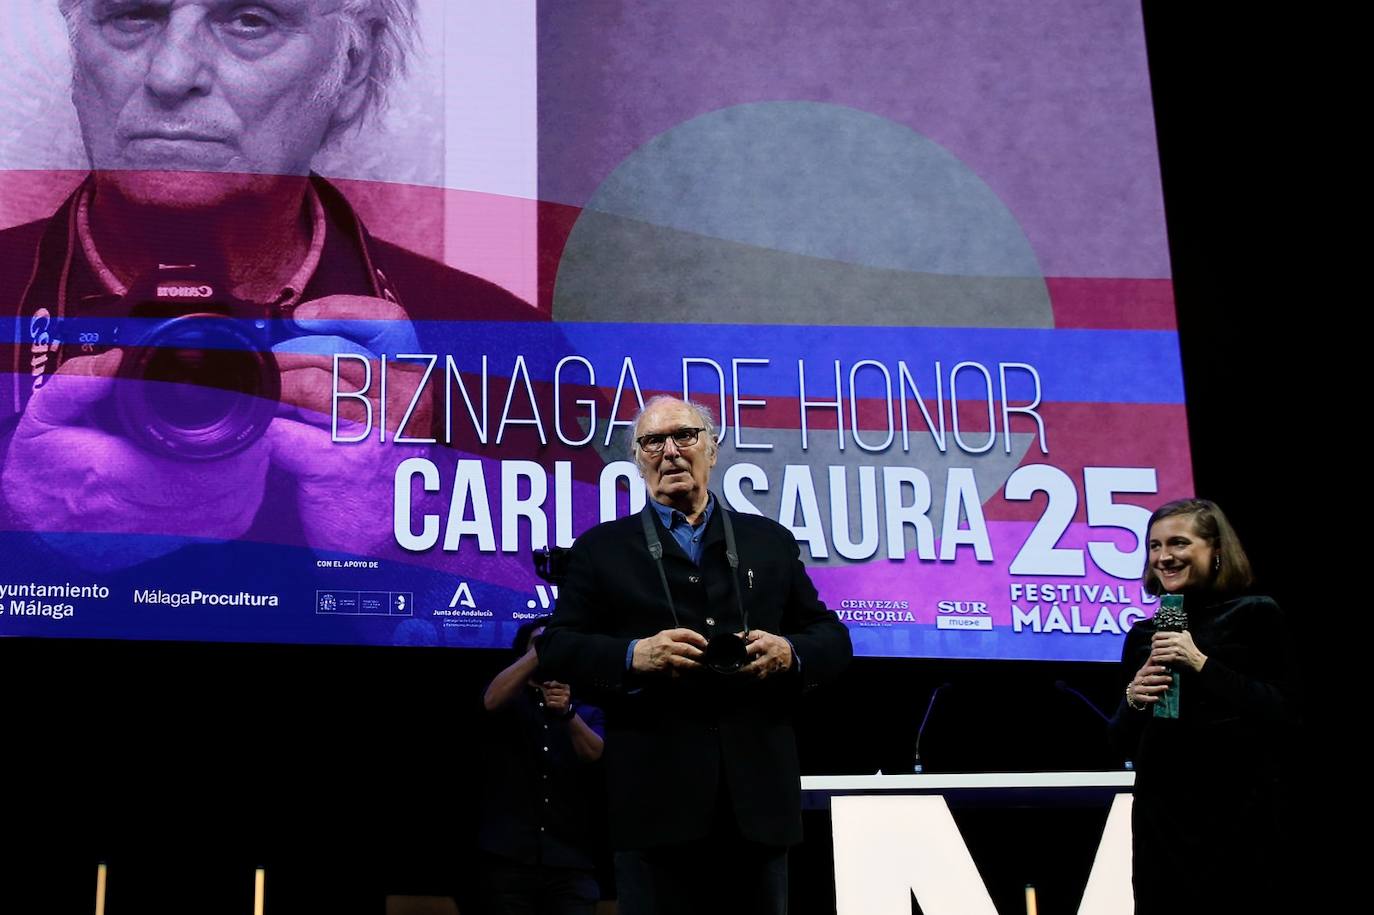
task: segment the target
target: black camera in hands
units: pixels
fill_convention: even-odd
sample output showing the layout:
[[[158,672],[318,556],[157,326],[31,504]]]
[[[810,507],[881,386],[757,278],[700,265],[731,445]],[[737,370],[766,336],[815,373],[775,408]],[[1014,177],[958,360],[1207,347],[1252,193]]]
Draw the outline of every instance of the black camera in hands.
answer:
[[[709,637],[706,647],[699,662],[708,669],[721,674],[732,674],[737,672],[749,662],[745,639],[730,632],[720,632]]]
[[[61,333],[63,359],[99,355],[115,347],[123,351],[110,396],[99,411],[102,426],[153,454],[185,460],[207,461],[227,458],[249,447],[262,436],[276,413],[281,394],[280,371],[271,346],[300,333],[277,306],[240,300],[233,296],[223,270],[192,265],[161,265],[132,285],[123,297],[81,302],[80,313],[63,318]]]

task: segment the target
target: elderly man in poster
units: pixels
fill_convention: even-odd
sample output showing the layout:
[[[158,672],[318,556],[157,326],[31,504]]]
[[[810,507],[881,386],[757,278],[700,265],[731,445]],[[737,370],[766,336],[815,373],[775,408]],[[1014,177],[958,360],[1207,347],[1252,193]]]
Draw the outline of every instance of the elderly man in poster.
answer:
[[[0,301],[16,308],[19,328],[0,420],[4,499],[10,527],[55,533],[98,531],[154,537],[47,539],[92,566],[122,567],[176,549],[184,537],[302,540],[319,549],[365,552],[389,534],[385,459],[380,446],[329,447],[333,354],[379,355],[418,351],[415,316],[517,321],[536,317],[533,308],[497,286],[372,238],[341,194],[309,171],[313,156],[381,105],[383,90],[404,65],[414,30],[414,0],[276,0],[248,5],[226,0],[60,0],[73,50],[73,98],[92,173],[51,218],[0,232]],[[103,417],[115,385],[132,388],[120,349],[85,346],[54,333],[65,319],[127,314],[153,289],[208,289],[237,303],[234,317],[253,316],[285,329],[261,343],[274,356],[257,397],[281,402],[273,418],[219,450],[155,438],[152,445]],[[413,367],[397,366],[388,393],[389,423],[399,421],[418,383]],[[432,409],[423,402],[406,429],[414,437],[428,436]],[[356,419],[364,404],[350,398],[341,414]],[[362,363],[353,360],[344,375],[357,385]],[[259,512],[263,505],[294,505],[295,511]],[[205,430],[186,420],[188,441]],[[219,385],[220,379],[197,377],[191,384]],[[193,285],[178,287],[176,269]]]
[[[783,913],[787,896],[786,848],[801,839],[800,784],[791,713],[801,691],[837,676],[853,654],[847,629],[821,602],[799,558],[799,548],[788,530],[760,516],[730,512],[707,488],[718,450],[712,419],[705,407],[664,396],[650,400],[635,423],[634,456],[651,498],[641,513],[599,525],[575,541],[556,611],[537,649],[547,674],[602,694],[606,715],[606,759],[621,911],[627,915],[700,912]]]

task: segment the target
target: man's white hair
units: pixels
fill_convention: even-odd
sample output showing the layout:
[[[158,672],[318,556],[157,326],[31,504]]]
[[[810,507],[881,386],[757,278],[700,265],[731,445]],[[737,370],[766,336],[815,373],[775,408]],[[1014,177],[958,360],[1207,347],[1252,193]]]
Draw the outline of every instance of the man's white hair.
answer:
[[[700,434],[706,438],[708,454],[714,454],[718,449],[716,438],[716,426],[710,408],[700,403],[668,395],[659,394],[650,398],[633,418],[632,435],[629,445],[630,454],[636,465],[640,467],[640,450],[636,440],[640,433],[640,423],[643,417],[657,405],[668,402],[683,404],[697,415],[697,423],[705,430]]]
[[[352,62],[360,55],[368,54],[368,71],[365,77],[363,102],[352,116],[331,124],[326,141],[385,109],[387,89],[393,80],[405,73],[409,55],[417,42],[416,13],[417,0],[342,0],[341,13],[343,24],[337,65],[315,95],[325,99],[338,92]],[[87,0],[58,0],[59,7],[73,35],[81,26],[80,8]]]
[[[341,53],[342,58],[351,61],[354,56],[367,50],[371,52],[363,102],[354,116],[346,121],[331,125],[329,137],[333,137],[385,108],[387,88],[394,79],[405,74],[409,54],[413,49],[417,39],[415,16],[416,0],[344,0],[342,12],[344,24]]]

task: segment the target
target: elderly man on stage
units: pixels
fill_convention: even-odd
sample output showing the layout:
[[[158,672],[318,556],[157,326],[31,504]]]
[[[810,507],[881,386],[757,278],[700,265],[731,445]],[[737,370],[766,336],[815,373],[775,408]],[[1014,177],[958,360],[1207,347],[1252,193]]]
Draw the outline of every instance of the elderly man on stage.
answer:
[[[712,419],[704,407],[672,398],[652,398],[636,420],[633,453],[651,498],[642,513],[600,525],[581,536],[573,547],[557,609],[538,647],[540,662],[549,675],[600,694],[606,711],[606,759],[621,912],[628,915],[701,912],[784,913],[787,895],[786,849],[801,839],[799,770],[790,716],[801,692],[838,675],[853,655],[848,631],[821,601],[800,560],[797,542],[785,528],[759,516],[730,512],[706,487],[718,454]]]

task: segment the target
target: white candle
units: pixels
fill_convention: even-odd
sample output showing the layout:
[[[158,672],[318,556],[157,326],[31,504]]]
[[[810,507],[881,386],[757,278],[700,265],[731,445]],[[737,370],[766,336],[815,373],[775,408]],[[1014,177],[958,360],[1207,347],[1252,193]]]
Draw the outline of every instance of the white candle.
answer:
[[[107,882],[107,865],[99,862],[97,870],[97,877],[95,915],[104,915],[105,909],[106,890]]]
[[[1029,884],[1025,886],[1025,905],[1027,915],[1037,915],[1037,904],[1035,887]]]
[[[254,915],[264,915],[265,875],[265,870],[262,868],[257,868],[255,872],[254,901]]]

